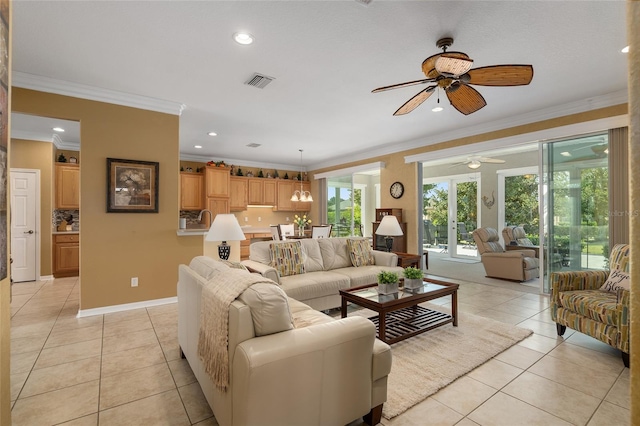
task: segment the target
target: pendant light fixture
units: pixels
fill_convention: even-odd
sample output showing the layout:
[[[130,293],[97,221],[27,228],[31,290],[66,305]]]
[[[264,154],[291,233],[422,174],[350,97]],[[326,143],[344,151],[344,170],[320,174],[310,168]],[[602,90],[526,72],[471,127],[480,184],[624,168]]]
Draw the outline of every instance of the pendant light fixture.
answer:
[[[299,172],[300,180],[300,190],[295,190],[291,197],[291,201],[296,202],[311,202],[313,201],[310,191],[303,191],[302,176],[303,176],[302,169],[302,154],[303,150],[299,148],[300,156],[300,174]]]

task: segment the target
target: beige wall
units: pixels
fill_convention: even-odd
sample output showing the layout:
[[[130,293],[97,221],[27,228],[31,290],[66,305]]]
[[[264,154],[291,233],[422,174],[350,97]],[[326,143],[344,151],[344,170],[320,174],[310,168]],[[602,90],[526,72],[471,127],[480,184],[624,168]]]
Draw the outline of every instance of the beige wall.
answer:
[[[54,206],[54,173],[53,169],[55,151],[55,147],[52,143],[36,141],[16,139],[11,139],[11,155],[10,160],[12,168],[35,169],[40,170],[40,242],[41,246],[40,255],[40,272],[41,276],[47,276],[52,275],[52,213]]]
[[[80,275],[81,281],[80,308],[87,309],[176,296],[177,271],[179,263],[188,263],[193,256],[203,253],[202,237],[177,237],[176,230],[178,221],[179,149],[178,142],[179,120],[178,116],[17,88],[13,88],[13,111],[80,122],[82,160],[81,183],[81,208]],[[106,157],[159,162],[159,214],[124,213],[106,213]],[[130,287],[130,277],[139,277],[139,288]]]

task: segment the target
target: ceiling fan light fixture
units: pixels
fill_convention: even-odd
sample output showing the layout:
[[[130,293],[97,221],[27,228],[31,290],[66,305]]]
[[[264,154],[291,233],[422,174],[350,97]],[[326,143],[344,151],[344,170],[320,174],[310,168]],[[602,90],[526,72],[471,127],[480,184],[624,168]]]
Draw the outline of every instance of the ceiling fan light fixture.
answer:
[[[439,106],[437,106],[432,109],[432,112],[439,112],[443,111],[443,107]]]
[[[481,162],[477,160],[471,160],[467,166],[467,167],[471,169],[477,169],[481,166]]]

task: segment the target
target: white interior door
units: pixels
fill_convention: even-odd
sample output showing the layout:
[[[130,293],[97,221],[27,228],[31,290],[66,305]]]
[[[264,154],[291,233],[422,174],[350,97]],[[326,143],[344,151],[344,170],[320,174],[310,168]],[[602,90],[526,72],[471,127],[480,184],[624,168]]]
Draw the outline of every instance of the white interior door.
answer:
[[[14,282],[35,281],[37,276],[38,242],[39,237],[37,200],[39,195],[38,190],[39,174],[35,171],[28,171],[11,169],[11,236],[12,278]]]

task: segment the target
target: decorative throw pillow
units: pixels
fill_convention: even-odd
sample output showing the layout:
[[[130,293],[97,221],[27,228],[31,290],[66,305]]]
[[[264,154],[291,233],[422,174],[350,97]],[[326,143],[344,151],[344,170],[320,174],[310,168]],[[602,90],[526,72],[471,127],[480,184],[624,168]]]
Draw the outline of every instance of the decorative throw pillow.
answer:
[[[368,240],[362,239],[347,239],[347,245],[352,265],[355,267],[370,265],[375,265],[375,260],[369,244]]]
[[[270,246],[270,252],[272,265],[278,272],[280,276],[287,276],[305,273],[303,254],[300,240],[295,242],[273,243]]]
[[[612,270],[609,275],[606,281],[600,288],[600,290],[611,292],[617,292],[618,288],[622,288],[630,291],[630,275],[624,271],[616,270]]]

